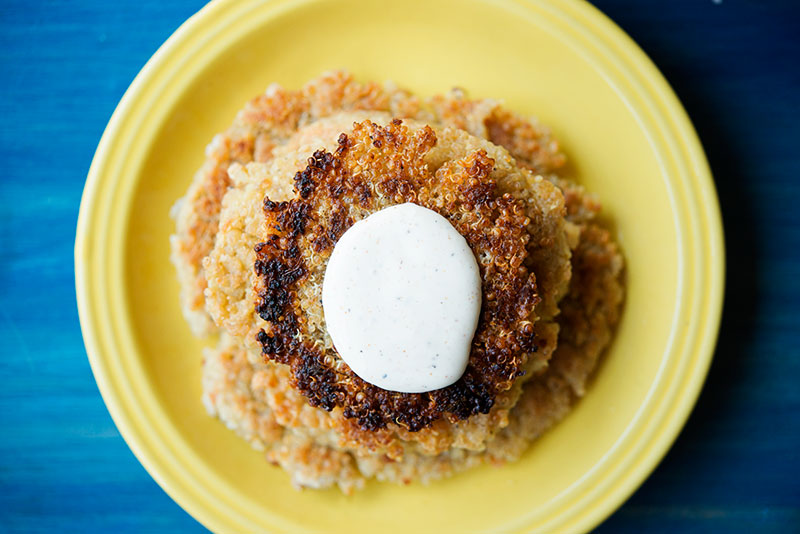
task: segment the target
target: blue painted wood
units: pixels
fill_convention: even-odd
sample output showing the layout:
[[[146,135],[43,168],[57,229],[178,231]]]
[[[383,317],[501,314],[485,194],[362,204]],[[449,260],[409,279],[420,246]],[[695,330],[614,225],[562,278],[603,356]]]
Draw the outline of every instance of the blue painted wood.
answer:
[[[0,532],[201,532],[205,530],[168,498],[136,461],[114,427],[98,393],[86,359],[79,328],[73,287],[72,252],[78,205],[89,163],[105,124],[128,84],[153,52],[201,3],[189,1],[141,0],[134,2],[81,1],[77,2],[1,0],[0,9],[0,351]],[[800,532],[800,159],[800,9],[795,1],[758,2],[753,0],[646,2],[635,0],[596,0],[596,5],[625,29],[655,61],[682,99],[706,147],[722,202],[727,238],[728,282],[721,338],[707,384],[689,423],[662,464],[634,496],[600,528],[598,532]]]

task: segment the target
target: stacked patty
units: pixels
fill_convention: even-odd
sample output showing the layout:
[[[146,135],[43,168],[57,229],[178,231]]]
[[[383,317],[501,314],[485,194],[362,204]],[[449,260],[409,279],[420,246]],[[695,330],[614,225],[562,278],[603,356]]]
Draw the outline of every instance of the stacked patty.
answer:
[[[491,100],[469,100],[459,91],[424,101],[391,86],[358,83],[344,73],[321,76],[297,92],[274,87],[248,104],[228,131],[216,137],[207,150],[207,161],[176,208],[177,232],[172,238],[173,260],[178,269],[184,314],[197,335],[219,334],[219,347],[204,354],[204,401],[209,411],[287,470],[297,486],[359,488],[368,477],[399,482],[435,479],[486,461],[501,462],[516,459],[536,436],[565,414],[584,386],[615,325],[622,296],[622,259],[607,230],[594,221],[601,206],[578,186],[557,176],[565,160],[544,128],[505,110]],[[479,261],[484,302],[467,369],[461,380],[444,389],[416,394],[389,392],[360,380],[337,355],[325,327],[320,296],[326,263],[339,237],[355,222],[382,208],[411,201],[443,215],[464,236]]]

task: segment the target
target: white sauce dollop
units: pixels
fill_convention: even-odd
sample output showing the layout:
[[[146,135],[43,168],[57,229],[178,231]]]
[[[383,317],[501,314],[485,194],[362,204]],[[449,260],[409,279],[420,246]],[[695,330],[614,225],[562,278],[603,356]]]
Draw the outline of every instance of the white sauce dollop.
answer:
[[[366,381],[387,390],[409,393],[425,392],[443,388],[457,381],[465,371],[481,305],[481,282],[477,262],[466,241],[446,219],[433,211],[411,203],[405,203],[379,211],[356,223],[341,236],[329,260],[323,284],[323,308],[328,331],[339,354],[355,373]]]

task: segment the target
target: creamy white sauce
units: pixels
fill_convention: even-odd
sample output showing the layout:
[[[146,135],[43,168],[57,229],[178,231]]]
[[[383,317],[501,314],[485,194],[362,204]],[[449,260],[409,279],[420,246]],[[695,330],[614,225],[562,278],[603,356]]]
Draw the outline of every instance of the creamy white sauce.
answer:
[[[329,260],[323,284],[323,307],[327,329],[339,354],[355,373],[366,381],[387,390],[410,393],[430,391],[448,386],[460,378],[466,367],[481,305],[481,282],[477,262],[466,241],[447,220],[435,212],[411,203],[405,203],[379,211],[356,223],[341,236]]]

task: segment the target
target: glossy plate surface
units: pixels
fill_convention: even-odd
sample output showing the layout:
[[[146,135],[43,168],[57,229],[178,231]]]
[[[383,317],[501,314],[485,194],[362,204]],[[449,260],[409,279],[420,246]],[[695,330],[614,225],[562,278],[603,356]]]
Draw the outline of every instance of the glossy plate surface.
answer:
[[[724,258],[719,210],[708,166],[691,124],[665,80],[638,47],[600,12],[580,1],[413,0],[400,2],[272,0],[215,1],[184,24],[146,65],[127,92],[108,125],[93,161],[81,206],[75,253],[77,294],[86,347],[99,387],[117,426],[140,461],[174,499],[205,525],[218,532],[418,532],[479,532],[580,531],[592,528],[623,502],[654,468],[681,429],[699,393],[712,355],[721,312]],[[628,296],[615,340],[588,392],[568,418],[537,442],[519,462],[500,468],[484,467],[429,486],[370,483],[367,490],[348,498],[336,490],[297,492],[290,488],[288,477],[216,420],[207,416],[200,402],[201,343],[192,337],[179,312],[176,277],[169,261],[170,206],[185,191],[212,136],[228,127],[237,110],[274,80],[292,89],[332,68],[346,68],[361,79],[392,80],[425,96],[461,85],[473,96],[502,99],[513,110],[537,116],[553,129],[570,159],[570,172],[601,198],[627,258]]]

